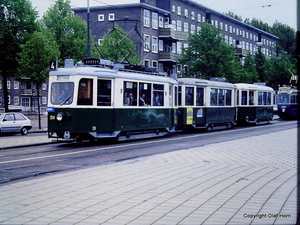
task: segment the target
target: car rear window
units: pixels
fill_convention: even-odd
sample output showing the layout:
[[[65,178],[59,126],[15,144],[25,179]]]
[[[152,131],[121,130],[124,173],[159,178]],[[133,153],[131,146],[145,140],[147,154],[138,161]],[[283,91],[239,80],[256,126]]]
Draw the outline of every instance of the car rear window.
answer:
[[[15,114],[15,119],[18,120],[26,120],[26,119],[23,115],[19,114]]]

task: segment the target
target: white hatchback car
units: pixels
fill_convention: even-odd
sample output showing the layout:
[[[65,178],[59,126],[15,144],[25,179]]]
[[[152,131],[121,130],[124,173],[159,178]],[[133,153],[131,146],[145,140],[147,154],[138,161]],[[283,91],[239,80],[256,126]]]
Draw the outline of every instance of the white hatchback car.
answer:
[[[7,113],[0,113],[0,133],[8,133],[19,132],[23,135],[26,135],[28,132],[32,127],[31,121],[27,117],[20,113],[14,112],[9,112]]]

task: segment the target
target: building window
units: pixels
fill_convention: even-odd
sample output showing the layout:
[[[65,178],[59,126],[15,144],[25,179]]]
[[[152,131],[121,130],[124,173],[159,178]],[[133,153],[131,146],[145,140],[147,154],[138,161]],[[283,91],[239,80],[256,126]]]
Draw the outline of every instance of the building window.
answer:
[[[179,5],[177,8],[177,14],[180,15],[181,15],[181,7]]]
[[[47,97],[42,97],[42,104],[45,105],[47,104]]]
[[[7,81],[7,88],[10,89],[11,89],[11,82],[9,81]]]
[[[215,27],[218,28],[218,21],[216,19],[215,23]]]
[[[205,20],[205,16],[202,16],[202,22],[205,22],[206,18]]]
[[[159,17],[159,27],[163,28],[164,26],[164,17],[160,16]]]
[[[229,28],[229,32],[232,33],[233,29],[232,31],[232,26],[230,24]]]
[[[214,20],[212,18],[211,23],[211,25],[214,25]]]
[[[19,105],[19,97],[15,96],[14,99],[14,105]]]
[[[200,22],[201,22],[201,14],[198,14],[197,17],[197,21]]]
[[[14,81],[14,89],[19,89],[19,82],[18,81]]]
[[[150,51],[150,36],[146,34],[144,34],[144,51]]]
[[[184,23],[184,32],[188,32],[189,30],[189,24],[185,22]]]
[[[98,17],[98,21],[104,21],[104,14],[99,14]]]
[[[195,20],[195,12],[192,11],[191,14],[191,19],[194,20]]]
[[[239,35],[239,30],[240,29],[236,28],[236,35]]]
[[[174,20],[172,20],[172,29],[176,31],[176,21]]]
[[[196,30],[196,29],[195,25],[191,25],[191,33],[194,34]]]
[[[175,5],[172,5],[172,12],[176,12],[176,8]]]
[[[182,43],[181,42],[177,42],[177,54],[182,54]]]
[[[226,33],[228,30],[228,26],[229,25],[225,24],[225,29]]]
[[[182,22],[179,20],[177,20],[177,31],[182,31]]]
[[[47,90],[47,85],[48,84],[44,83],[42,85],[42,90]]]
[[[154,29],[158,29],[158,14],[153,12],[152,15],[152,28]]]
[[[220,22],[220,29],[223,30],[223,22]]]
[[[28,97],[21,97],[21,106],[28,107],[30,107],[30,98]]]
[[[108,15],[108,20],[111,21],[115,20],[115,15],[116,14],[112,13]]]
[[[152,67],[157,69],[158,67],[158,61],[153,60],[152,63]]]
[[[152,51],[153,53],[157,53],[158,51],[158,38],[156,37],[152,37]]]
[[[184,13],[185,18],[188,18],[188,10],[186,9],[185,8]]]
[[[163,51],[163,40],[159,40],[159,51]]]
[[[146,27],[150,27],[150,11],[148,10],[144,10],[144,26]]]
[[[150,61],[148,60],[144,60],[144,64],[146,67],[150,67]]]

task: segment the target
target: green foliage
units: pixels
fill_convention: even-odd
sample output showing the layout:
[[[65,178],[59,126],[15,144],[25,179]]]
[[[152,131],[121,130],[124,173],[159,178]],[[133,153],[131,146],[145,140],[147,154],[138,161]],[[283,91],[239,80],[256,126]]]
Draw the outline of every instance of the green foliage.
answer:
[[[62,64],[65,59],[71,58],[76,61],[80,60],[86,56],[87,30],[87,26],[85,22],[78,16],[74,14],[71,10],[70,0],[57,0],[53,6],[49,8],[40,21],[43,28],[49,30],[59,46],[59,50],[61,54],[58,61]]]
[[[201,30],[197,33],[191,34],[188,40],[189,46],[183,49],[183,52],[181,56],[178,61],[178,63],[188,66],[188,70],[183,72],[183,76],[190,77],[206,78],[208,79],[212,77],[225,77],[230,82],[235,82],[237,78],[235,71],[236,66],[236,62],[234,54],[234,50],[232,46],[228,46],[225,42],[223,38],[220,34],[220,30],[214,27],[207,23],[201,25]]]
[[[242,22],[243,21],[242,17],[237,15],[230,11],[227,13],[225,14],[227,15]]]
[[[267,81],[268,85],[273,87],[274,89],[278,89],[278,85],[282,86],[283,85],[288,85],[290,81],[291,75],[296,74],[297,74],[296,66],[296,60],[291,57],[291,55],[287,54],[281,54],[280,56],[275,58],[271,58],[269,62],[270,66],[269,71],[269,78]]]
[[[36,31],[37,27],[36,21],[37,17],[37,13],[32,7],[31,3],[27,0],[1,0],[0,3],[0,64],[0,72],[2,76],[3,80],[4,106],[6,112],[8,109],[8,92],[7,83],[8,77],[12,77],[16,75],[19,63],[17,59],[17,55],[21,50],[21,44],[25,43],[29,38],[32,33]]]
[[[114,25],[113,29],[110,31],[108,33],[102,41],[101,46],[100,44],[99,49],[104,58],[110,60],[114,62],[118,62],[127,61],[131,64],[138,64],[142,61],[138,54],[136,50],[136,47],[133,41],[128,37],[126,37],[126,33],[117,25]]]
[[[262,53],[261,48],[258,48],[258,50],[255,55],[256,73],[257,71],[258,77],[258,81],[261,82],[265,82],[267,81],[269,77],[268,78],[269,72],[268,74],[269,68],[269,63],[266,58],[264,54]]]
[[[3,57],[0,57],[0,66],[1,70],[10,71],[9,76],[14,75],[10,72],[14,73],[16,68],[17,68],[18,62],[16,59],[17,53],[21,51],[20,45],[26,42],[31,33],[33,33],[37,28],[35,21],[36,21],[37,17],[37,13],[32,7],[31,3],[27,0],[0,0],[0,54]]]
[[[30,40],[25,43],[26,44],[21,45],[22,52],[18,54],[19,58],[20,67],[19,68],[19,72],[23,78],[24,76],[30,78],[31,82],[35,83],[38,87],[48,79],[49,69],[49,62],[56,59],[59,54],[58,47],[55,41],[50,39],[44,34],[41,32],[36,32],[31,35]]]

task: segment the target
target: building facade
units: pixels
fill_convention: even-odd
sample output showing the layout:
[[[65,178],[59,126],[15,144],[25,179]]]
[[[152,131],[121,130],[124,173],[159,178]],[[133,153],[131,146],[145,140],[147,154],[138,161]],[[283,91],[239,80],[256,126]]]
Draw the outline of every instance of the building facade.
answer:
[[[37,91],[35,85],[31,83],[29,79],[25,79],[21,81],[17,81],[12,78],[8,78],[7,82],[8,92],[9,93],[8,98],[8,102],[9,110],[17,110],[17,111],[21,110],[25,114],[31,112],[38,112],[38,100]],[[48,89],[47,83],[44,83],[41,87],[39,96],[41,111],[42,113],[46,112],[47,103]],[[4,98],[3,83],[2,76],[0,76],[0,113],[4,111]]]
[[[278,37],[213,10],[193,1],[187,0],[140,0],[139,3],[123,4],[114,6],[110,5],[95,7],[89,7],[90,29],[98,44],[101,44],[101,41],[116,23],[128,34],[136,44],[136,48],[143,60],[142,64],[151,67],[155,68],[160,72],[170,75],[181,71],[181,66],[176,64],[178,58],[181,53],[183,47],[188,47],[187,41],[189,33],[193,33],[201,30],[201,23],[207,22],[218,28],[228,44],[234,46],[237,55],[243,58],[249,53],[254,55],[260,47],[265,56],[269,57],[275,54],[275,48]],[[74,8],[73,11],[87,21],[87,8]]]

